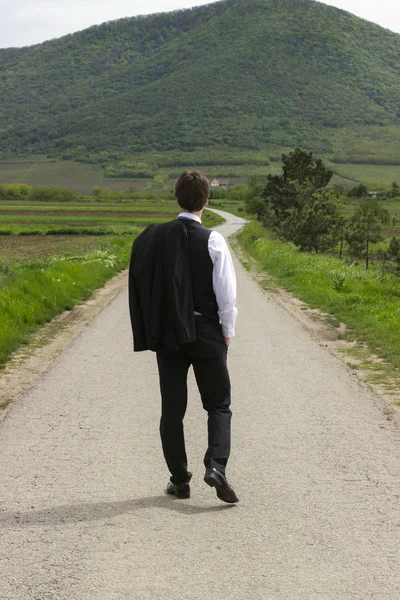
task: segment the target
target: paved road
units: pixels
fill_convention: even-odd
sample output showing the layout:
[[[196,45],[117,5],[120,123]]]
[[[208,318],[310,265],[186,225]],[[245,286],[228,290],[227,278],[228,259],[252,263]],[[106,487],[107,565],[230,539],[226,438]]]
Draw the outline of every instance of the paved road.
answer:
[[[192,378],[191,400],[186,422],[190,467],[194,474],[191,500],[179,501],[162,494],[168,478],[161,454],[158,433],[159,401],[155,360],[151,353],[132,355],[126,291],[121,292],[59,357],[38,384],[17,403],[0,429],[0,600],[208,600],[215,597],[221,600],[400,600],[399,546],[400,530],[400,431],[385,418],[376,398],[358,382],[349,370],[314,340],[302,326],[259,289],[236,260],[239,290],[237,336],[228,352],[233,385],[233,452],[228,473],[242,501],[234,507],[221,504],[203,481],[202,457],[206,438],[206,422]],[[230,222],[219,229],[226,235],[239,226]]]

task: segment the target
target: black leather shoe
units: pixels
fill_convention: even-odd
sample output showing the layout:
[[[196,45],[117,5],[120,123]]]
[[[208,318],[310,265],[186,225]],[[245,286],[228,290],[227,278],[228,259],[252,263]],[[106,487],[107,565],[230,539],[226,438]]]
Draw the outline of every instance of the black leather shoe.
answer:
[[[170,480],[167,485],[167,489],[166,490],[167,494],[174,495],[179,499],[186,499],[190,498],[190,486],[188,482],[186,482],[179,484],[173,484]]]
[[[210,487],[215,487],[218,498],[227,503],[237,503],[239,500],[234,490],[227,480],[223,473],[222,473],[215,468],[206,469],[204,480]]]

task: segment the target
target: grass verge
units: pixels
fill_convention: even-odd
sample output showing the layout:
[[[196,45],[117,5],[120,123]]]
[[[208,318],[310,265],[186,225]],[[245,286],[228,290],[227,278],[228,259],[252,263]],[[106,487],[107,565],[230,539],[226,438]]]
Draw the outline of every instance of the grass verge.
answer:
[[[0,265],[0,367],[3,367],[10,354],[22,344],[28,342],[31,333],[63,311],[71,309],[79,302],[86,299],[98,288],[118,272],[127,267],[133,238],[127,239],[120,238],[108,242],[99,249],[83,254],[71,254],[52,257],[46,260],[25,262],[9,266]]]
[[[247,225],[238,236],[239,244],[260,264],[261,268],[273,276],[276,284],[287,289],[314,308],[319,308],[331,314],[335,322],[341,321],[351,328],[354,337],[367,344],[379,357],[390,362],[396,372],[400,370],[400,280],[393,275],[389,274],[382,276],[379,268],[372,266],[368,272],[364,267],[345,263],[337,258],[324,255],[316,255],[299,252],[294,246],[277,240],[257,222]]]

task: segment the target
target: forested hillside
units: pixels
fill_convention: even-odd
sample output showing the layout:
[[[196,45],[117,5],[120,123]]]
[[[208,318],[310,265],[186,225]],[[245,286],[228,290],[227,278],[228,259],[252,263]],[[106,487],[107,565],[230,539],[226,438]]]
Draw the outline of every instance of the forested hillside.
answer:
[[[309,0],[225,0],[195,9],[115,21],[33,47],[0,50],[0,156],[46,155],[102,162],[138,152],[178,149],[185,151],[204,146],[221,146],[254,149],[302,146],[344,162],[358,154],[362,161],[378,154],[376,147],[387,146],[394,163],[400,162],[400,36],[340,10]]]

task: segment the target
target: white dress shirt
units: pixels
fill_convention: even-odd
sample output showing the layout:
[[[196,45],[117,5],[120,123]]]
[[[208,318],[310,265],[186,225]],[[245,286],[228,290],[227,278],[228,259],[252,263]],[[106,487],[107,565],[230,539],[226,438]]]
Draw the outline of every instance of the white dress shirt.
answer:
[[[218,231],[212,230],[208,242],[208,249],[210,257],[213,263],[213,289],[216,297],[218,308],[218,313],[222,327],[223,337],[232,338],[235,334],[235,325],[237,317],[236,298],[236,277],[231,255],[227,244],[223,236]],[[185,212],[181,212],[178,217],[189,218],[201,223],[200,217],[191,213]]]

